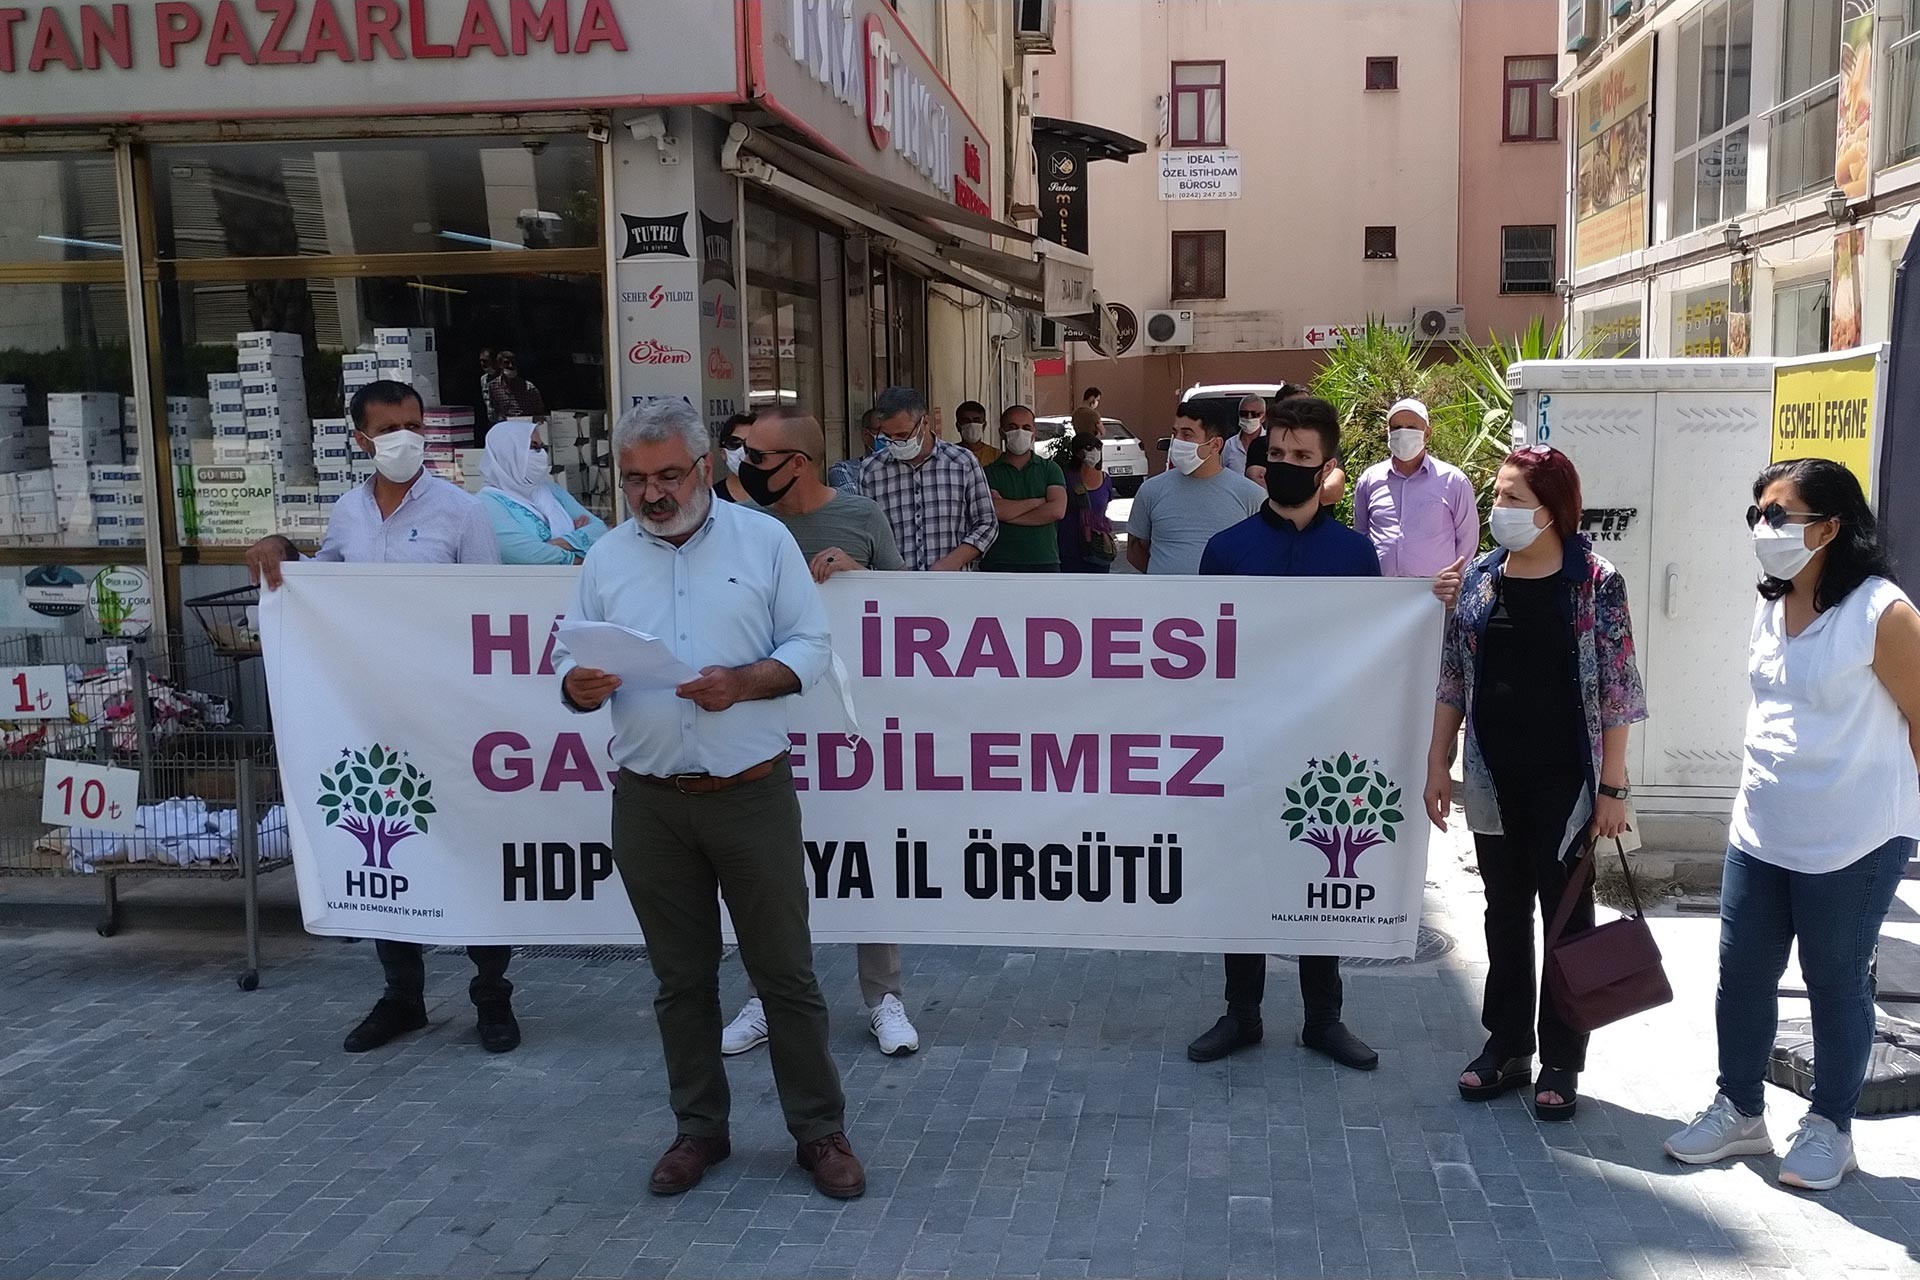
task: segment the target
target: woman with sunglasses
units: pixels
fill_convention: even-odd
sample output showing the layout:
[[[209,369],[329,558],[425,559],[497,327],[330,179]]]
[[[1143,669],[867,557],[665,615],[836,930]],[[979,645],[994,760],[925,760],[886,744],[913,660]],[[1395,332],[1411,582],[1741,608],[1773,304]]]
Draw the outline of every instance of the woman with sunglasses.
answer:
[[[1744,764],[1723,873],[1719,980],[1716,1009],[1719,1062],[1718,1093],[1710,1107],[1664,1144],[1670,1157],[1704,1165],[1736,1155],[1771,1154],[1774,1147],[1763,1118],[1765,1071],[1777,1030],[1777,993],[1791,944],[1797,941],[1812,1014],[1814,1050],[1813,1098],[1777,1174],[1781,1184],[1812,1190],[1832,1189],[1857,1165],[1849,1131],[1869,1063],[1875,1023],[1870,968],[1878,933],[1920,831],[1920,616],[1896,584],[1859,480],[1837,462],[1810,458],[1772,465],[1757,478],[1747,519],[1762,574],[1748,660],[1753,699],[1747,720]]]
[[[1572,1119],[1589,1037],[1568,1027],[1534,970],[1533,918],[1535,901],[1550,919],[1563,895],[1569,866],[1598,839],[1616,837],[1626,828],[1628,726],[1647,717],[1646,702],[1636,662],[1624,580],[1583,535],[1579,476],[1567,456],[1545,445],[1510,453],[1499,469],[1489,524],[1497,547],[1466,568],[1457,608],[1447,622],[1425,796],[1430,819],[1443,831],[1452,796],[1450,752],[1464,720],[1466,813],[1485,890],[1488,963],[1482,1011],[1489,1040],[1457,1081],[1467,1100],[1488,1100],[1533,1084],[1535,1118],[1546,1122]],[[1591,927],[1594,905],[1590,884],[1568,923],[1569,933]],[[1544,1064],[1536,1081],[1531,1067],[1536,1045]]]

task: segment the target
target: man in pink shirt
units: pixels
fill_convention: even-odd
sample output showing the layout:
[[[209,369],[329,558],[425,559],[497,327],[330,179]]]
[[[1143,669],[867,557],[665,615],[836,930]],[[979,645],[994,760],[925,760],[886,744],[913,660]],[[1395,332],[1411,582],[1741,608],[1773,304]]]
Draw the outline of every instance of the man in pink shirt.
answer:
[[[1470,561],[1479,553],[1480,529],[1477,501],[1470,481],[1460,469],[1431,456],[1427,448],[1432,432],[1427,409],[1419,400],[1400,399],[1387,412],[1387,428],[1390,457],[1367,469],[1354,489],[1353,526],[1372,541],[1384,576],[1431,577],[1459,561]]]

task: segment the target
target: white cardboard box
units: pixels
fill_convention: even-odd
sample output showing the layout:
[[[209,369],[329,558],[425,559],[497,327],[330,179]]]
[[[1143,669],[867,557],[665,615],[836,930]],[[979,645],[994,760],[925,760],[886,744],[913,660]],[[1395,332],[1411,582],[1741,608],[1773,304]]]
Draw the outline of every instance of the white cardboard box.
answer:
[[[246,331],[236,334],[236,348],[241,354],[258,353],[286,356],[299,356],[303,354],[304,344],[300,334],[275,331]]]
[[[433,328],[377,328],[373,331],[376,351],[384,353],[390,351],[406,351],[418,353],[433,353],[437,351],[436,332]]]
[[[113,393],[94,392],[54,393],[47,397],[49,427],[81,427],[118,431],[122,425],[122,411],[119,396]]]
[[[0,409],[11,408],[24,409],[28,401],[26,384],[18,383],[0,383]]]

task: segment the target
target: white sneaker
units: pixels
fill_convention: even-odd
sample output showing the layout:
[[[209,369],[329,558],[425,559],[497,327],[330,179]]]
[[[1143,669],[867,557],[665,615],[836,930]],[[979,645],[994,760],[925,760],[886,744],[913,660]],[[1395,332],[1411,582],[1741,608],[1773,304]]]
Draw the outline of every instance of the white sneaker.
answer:
[[[870,1013],[870,1028],[884,1054],[890,1056],[918,1051],[919,1043],[918,1034],[897,997],[889,993]]]
[[[1711,1164],[1735,1155],[1763,1155],[1772,1153],[1773,1145],[1762,1116],[1749,1117],[1742,1114],[1724,1094],[1717,1094],[1711,1106],[1697,1116],[1692,1123],[1665,1141],[1664,1150],[1670,1157],[1688,1164]]]
[[[761,1000],[757,997],[749,1000],[723,1032],[722,1043],[722,1053],[729,1056],[744,1053],[765,1043],[768,1038],[768,1025]]]
[[[1851,1134],[1841,1132],[1826,1118],[1809,1112],[1802,1120],[1795,1133],[1778,1175],[1780,1184],[1811,1190],[1826,1190],[1836,1187],[1849,1172],[1858,1168]]]

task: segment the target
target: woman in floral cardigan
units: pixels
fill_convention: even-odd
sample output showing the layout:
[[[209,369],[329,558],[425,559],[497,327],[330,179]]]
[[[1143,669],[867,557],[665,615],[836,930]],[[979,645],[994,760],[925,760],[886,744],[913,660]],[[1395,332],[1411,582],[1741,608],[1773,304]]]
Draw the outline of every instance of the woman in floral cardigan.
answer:
[[[1509,455],[1498,474],[1490,527],[1498,547],[1467,567],[1457,608],[1447,623],[1426,790],[1429,817],[1443,830],[1453,794],[1449,757],[1463,719],[1466,725],[1465,808],[1486,893],[1487,976],[1482,1013],[1489,1041],[1458,1080],[1462,1097],[1481,1101],[1534,1082],[1536,1118],[1563,1121],[1574,1114],[1588,1037],[1568,1028],[1543,988],[1535,998],[1533,903],[1551,917],[1565,888],[1567,867],[1587,848],[1587,836],[1614,837],[1626,828],[1628,730],[1648,715],[1635,657],[1624,581],[1581,532],[1580,480],[1570,460],[1549,446],[1532,446]],[[1591,927],[1591,888],[1569,922],[1570,933]],[[1536,1045],[1544,1063],[1536,1083],[1531,1067]]]

